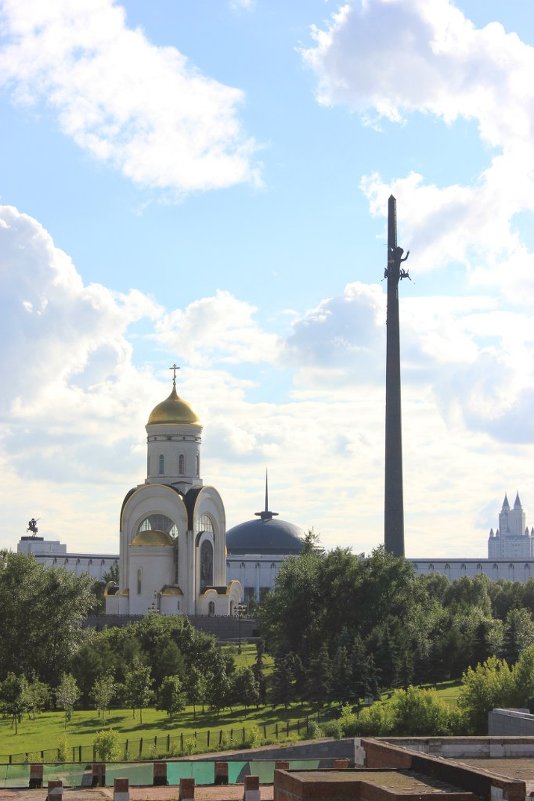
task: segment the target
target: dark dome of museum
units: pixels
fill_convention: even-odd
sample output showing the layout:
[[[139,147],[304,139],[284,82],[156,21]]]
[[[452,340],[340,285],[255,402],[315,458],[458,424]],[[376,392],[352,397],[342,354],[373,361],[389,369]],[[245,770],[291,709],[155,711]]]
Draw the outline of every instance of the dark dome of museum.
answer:
[[[284,520],[275,520],[277,513],[268,510],[268,490],[266,481],[265,500],[265,511],[255,513],[259,519],[253,519],[237,525],[226,532],[226,545],[228,554],[262,554],[299,555],[304,549],[303,531],[297,526]]]

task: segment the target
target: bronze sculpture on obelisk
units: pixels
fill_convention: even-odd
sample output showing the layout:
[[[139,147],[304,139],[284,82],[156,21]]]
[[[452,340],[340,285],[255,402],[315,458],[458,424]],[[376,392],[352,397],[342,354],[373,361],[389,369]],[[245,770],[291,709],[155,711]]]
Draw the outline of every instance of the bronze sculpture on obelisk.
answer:
[[[398,286],[401,279],[410,276],[400,265],[408,258],[409,251],[403,259],[403,249],[397,246],[396,199],[390,195],[388,202],[388,245],[387,266],[383,274],[387,281],[387,342],[386,365],[386,405],[385,428],[385,492],[384,515],[384,544],[386,552],[399,556],[404,556],[404,526],[401,413],[400,351]]]

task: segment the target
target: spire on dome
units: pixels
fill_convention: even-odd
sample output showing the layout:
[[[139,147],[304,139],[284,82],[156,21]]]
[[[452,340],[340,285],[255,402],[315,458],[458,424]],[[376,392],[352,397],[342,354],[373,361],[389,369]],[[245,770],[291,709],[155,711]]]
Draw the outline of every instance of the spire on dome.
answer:
[[[521,506],[521,502],[517,491],[516,496],[516,498],[514,504],[514,509],[518,509],[522,508]]]
[[[507,494],[505,494],[505,495],[502,508],[503,510],[508,509],[510,509],[509,500],[508,502]]]
[[[269,520],[278,515],[278,513],[273,512],[269,511],[268,506],[268,474],[266,468],[265,475],[265,508],[263,511],[255,513],[255,515],[260,517],[263,520]]]

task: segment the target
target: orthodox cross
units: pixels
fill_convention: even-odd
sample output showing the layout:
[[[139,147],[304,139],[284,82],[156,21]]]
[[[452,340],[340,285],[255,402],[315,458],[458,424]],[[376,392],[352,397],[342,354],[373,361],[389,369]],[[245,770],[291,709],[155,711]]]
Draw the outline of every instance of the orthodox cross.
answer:
[[[176,389],[176,371],[180,369],[179,365],[178,367],[175,363],[168,369],[173,370],[173,388]]]

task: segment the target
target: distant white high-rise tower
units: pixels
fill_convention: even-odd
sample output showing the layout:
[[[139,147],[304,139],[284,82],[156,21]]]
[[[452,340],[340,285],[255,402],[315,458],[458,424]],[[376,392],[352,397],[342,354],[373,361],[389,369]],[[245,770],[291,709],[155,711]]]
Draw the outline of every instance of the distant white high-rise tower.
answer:
[[[530,531],[525,525],[525,515],[517,492],[513,508],[511,509],[507,496],[505,496],[499,518],[499,527],[495,532],[491,529],[488,541],[488,559],[511,559],[532,558],[534,554],[534,528]]]

